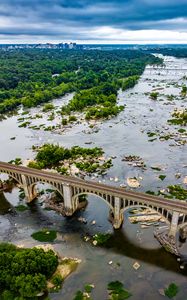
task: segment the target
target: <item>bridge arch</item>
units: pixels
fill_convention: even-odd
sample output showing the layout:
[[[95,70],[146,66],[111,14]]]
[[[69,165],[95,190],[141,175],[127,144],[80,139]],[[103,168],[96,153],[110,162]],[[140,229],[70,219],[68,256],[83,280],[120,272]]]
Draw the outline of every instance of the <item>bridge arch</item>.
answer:
[[[50,185],[53,189],[59,193],[62,199],[62,202],[64,202],[64,199],[63,190],[62,190],[57,186],[58,185],[52,182],[48,182],[44,180],[37,180],[35,181],[34,182],[30,184],[31,193],[34,194],[36,186],[40,183],[41,184],[46,184]]]
[[[78,204],[78,200],[79,196],[84,195],[88,195],[95,196],[99,198],[107,204],[112,211],[114,208],[114,207],[110,201],[107,201],[107,196],[109,196],[104,194],[106,197],[103,197],[103,194],[101,196],[100,193],[98,193],[87,191],[83,191],[81,192],[80,192],[76,194],[73,195],[72,200],[76,202],[76,204]],[[109,200],[109,197],[108,198]]]
[[[186,227],[187,227],[187,221],[183,223],[179,223],[178,228],[178,229],[182,229]]]
[[[136,208],[146,208],[151,210],[149,211],[153,211],[151,212],[156,213],[161,216],[162,219],[169,225],[171,224],[170,219],[170,214],[168,214],[169,217],[168,218],[165,216],[160,212],[156,209],[151,207],[150,208],[148,204],[147,206],[145,205],[138,204],[134,205],[126,206],[126,207],[122,209],[123,213],[127,211],[128,210]]]
[[[9,177],[13,179],[23,188],[23,183],[22,182],[21,175],[20,175],[16,173],[7,171],[7,173],[4,169],[3,171],[1,170],[0,170],[0,174],[7,174]]]

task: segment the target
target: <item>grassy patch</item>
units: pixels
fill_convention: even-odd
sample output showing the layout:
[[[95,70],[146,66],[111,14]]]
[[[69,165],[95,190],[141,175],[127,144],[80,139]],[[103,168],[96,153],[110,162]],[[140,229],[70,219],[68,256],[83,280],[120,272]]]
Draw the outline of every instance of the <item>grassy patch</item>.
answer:
[[[84,291],[77,291],[75,297],[74,296],[73,300],[92,300],[91,295],[90,295],[94,286],[90,284],[86,284],[84,287]]]
[[[118,281],[113,281],[108,284],[109,298],[111,300],[121,300],[128,299],[131,295],[128,291],[124,289],[124,287],[122,283]]]
[[[159,179],[163,181],[166,177],[166,175],[159,175]]]
[[[52,103],[48,103],[46,104],[45,104],[43,108],[43,112],[45,112],[50,111],[54,109],[54,105]]]
[[[159,93],[158,92],[154,92],[154,91],[150,93],[150,98],[154,100],[158,100],[157,99],[159,95]]]
[[[28,207],[24,205],[20,204],[21,205],[18,205],[15,207],[17,211],[22,212],[26,211],[27,209],[28,211]]]
[[[104,244],[111,238],[111,234],[106,233],[108,234],[97,233],[99,234],[95,234],[93,237],[93,243],[96,245],[102,245]]]
[[[57,235],[56,231],[48,230],[49,229],[44,229],[41,231],[36,232],[31,235],[33,239],[34,237],[34,239],[39,241],[42,242],[52,242],[56,239]]]
[[[28,121],[27,121],[23,123],[18,126],[20,128],[25,128],[32,123]]]
[[[187,131],[185,129],[181,128],[177,130],[179,131],[177,132],[181,133],[185,133]]]
[[[171,299],[176,296],[179,290],[178,286],[174,283],[171,283],[168,287],[168,288],[164,290],[165,295],[169,298]]]
[[[147,133],[148,137],[152,137],[157,135],[157,134],[153,132],[149,132]]]
[[[91,293],[92,289],[93,289],[93,285],[89,284],[86,284],[84,287],[84,288],[86,292],[87,293]]]

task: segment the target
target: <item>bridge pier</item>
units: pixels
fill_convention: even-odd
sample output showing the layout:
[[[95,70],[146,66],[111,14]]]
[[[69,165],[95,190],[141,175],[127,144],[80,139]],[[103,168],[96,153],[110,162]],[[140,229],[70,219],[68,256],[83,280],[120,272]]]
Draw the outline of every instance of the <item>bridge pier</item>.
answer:
[[[187,226],[186,226],[182,228],[180,228],[179,233],[180,238],[182,241],[186,241],[187,237]]]
[[[123,220],[124,218],[122,210],[121,212],[120,198],[116,197],[115,198],[114,202],[114,206],[113,215],[112,222],[114,229],[118,229],[122,226]]]
[[[180,216],[179,212],[173,211],[170,225],[169,232],[155,232],[154,234],[155,236],[163,247],[169,252],[176,255],[176,256],[180,256],[176,241],[176,236],[178,229],[179,216]]]
[[[77,201],[74,201],[72,195],[73,197],[72,188],[72,187],[67,185],[63,185],[63,189],[64,203],[64,211],[66,216],[72,216],[74,212],[75,212],[77,208],[76,205]]]
[[[34,187],[28,184],[27,181],[26,177],[25,175],[21,175],[22,180],[23,184],[22,186],[24,190],[25,196],[28,203],[32,202],[37,196],[37,192],[35,188],[35,185]]]
[[[178,232],[178,225],[179,217],[179,213],[175,211],[173,211],[171,222],[169,231],[168,236],[171,240],[175,241],[177,230]]]

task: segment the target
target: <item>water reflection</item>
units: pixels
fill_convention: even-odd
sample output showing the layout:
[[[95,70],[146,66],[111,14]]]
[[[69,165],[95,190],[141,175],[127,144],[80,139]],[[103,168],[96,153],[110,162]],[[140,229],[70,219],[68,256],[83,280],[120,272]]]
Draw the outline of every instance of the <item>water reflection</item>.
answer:
[[[5,196],[3,192],[0,192],[0,215],[3,215],[8,213],[13,207],[8,201]]]
[[[174,272],[180,272],[183,274],[187,275],[187,270],[181,270],[179,269],[179,265],[175,256],[170,254],[166,252],[166,250],[161,247],[157,249],[146,249],[137,245],[136,245],[130,241],[126,234],[124,230],[115,230],[112,236],[112,239],[107,243],[106,248],[119,254],[122,254],[127,257],[132,258],[139,261],[142,261],[161,268],[167,270]]]
[[[114,253],[153,265],[169,271],[180,273],[187,276],[187,270],[180,270],[176,257],[166,252],[159,244],[157,249],[147,249],[144,247],[133,242],[129,237],[129,226],[127,219],[127,217],[123,228],[119,230],[112,230],[112,236],[109,242],[104,246],[102,248]],[[88,212],[79,211],[72,217],[65,218],[56,214],[53,211],[47,212],[42,208],[40,203],[37,200],[32,202],[29,206],[29,221],[30,223],[44,227],[53,227],[62,233],[70,234],[75,233],[79,234],[79,240],[81,235],[82,237],[86,235],[92,235],[98,232],[98,228],[90,227],[90,224],[83,224],[77,220],[82,215],[84,216],[88,214]],[[5,197],[3,193],[0,194],[1,208],[0,213],[7,213],[12,207]],[[106,217],[108,210],[106,209],[103,217]],[[91,200],[90,202],[89,214],[92,206]],[[106,229],[111,228],[111,224],[104,228]],[[23,220],[23,225],[24,227],[25,220]],[[100,227],[100,231],[103,231],[103,226],[102,229]],[[132,224],[131,226],[137,226]],[[147,235],[147,232],[143,233]]]
[[[29,247],[36,245],[36,241],[32,240],[31,235],[33,231],[39,230],[44,227],[57,230],[62,239],[58,239],[53,244],[56,250],[63,255],[80,257],[83,262],[77,272],[66,281],[60,294],[52,295],[52,299],[65,299],[72,300],[77,289],[81,289],[81,285],[87,282],[94,282],[96,285],[94,299],[103,299],[104,295],[103,286],[106,286],[109,281],[122,278],[126,282],[132,287],[137,274],[144,274],[145,279],[153,275],[155,288],[157,288],[164,285],[165,280],[169,282],[174,275],[183,282],[183,275],[186,279],[187,270],[180,270],[176,257],[166,252],[157,242],[153,237],[152,229],[143,231],[143,234],[150,239],[150,245],[157,248],[146,249],[146,243],[139,245],[133,235],[137,232],[138,225],[129,223],[126,214],[124,225],[121,230],[114,231],[111,224],[107,220],[109,210],[107,205],[102,201],[98,201],[96,206],[96,199],[90,197],[89,203],[85,211],[80,211],[70,218],[66,218],[52,211],[45,210],[39,200],[33,201],[29,206],[28,211],[5,215],[10,221],[9,225],[4,222],[3,227],[10,226],[8,234],[4,234],[5,240],[22,243]],[[109,232],[113,235],[111,239],[104,247],[94,247],[88,242],[83,241],[84,235],[92,235],[98,232]],[[13,202],[10,196],[15,197],[15,194],[0,194],[1,207],[7,207],[6,214],[12,206],[9,202]],[[111,259],[115,262],[120,262],[120,267],[111,272],[108,263]],[[136,260],[141,265],[140,272],[135,271],[132,266]],[[162,285],[159,281],[160,275],[156,278],[160,271],[165,276]],[[87,218],[87,224],[82,223],[77,219],[81,216]],[[94,226],[90,225],[93,219],[97,220]],[[160,299],[157,293],[154,299]],[[6,197],[10,200],[7,201]]]

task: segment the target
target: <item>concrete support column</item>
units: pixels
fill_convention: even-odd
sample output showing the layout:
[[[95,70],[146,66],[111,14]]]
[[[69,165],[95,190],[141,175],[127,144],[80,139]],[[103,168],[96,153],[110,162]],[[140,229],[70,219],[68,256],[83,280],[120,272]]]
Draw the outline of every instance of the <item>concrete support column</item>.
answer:
[[[37,193],[35,189],[36,188],[31,187],[33,186],[28,185],[27,180],[25,175],[21,175],[22,179],[23,187],[28,204],[29,203],[37,197]]]
[[[172,215],[172,218],[169,231],[168,235],[169,237],[174,239],[176,236],[176,232],[177,234],[178,227],[179,213],[174,211]]]
[[[113,222],[113,226],[115,229],[119,229],[122,225],[123,221],[123,213],[121,211],[120,198],[116,197],[115,196],[114,207],[113,213],[114,215],[113,221],[112,224]]]
[[[187,226],[180,228],[179,232],[180,236],[180,239],[184,241],[186,240],[187,236]]]
[[[74,202],[72,198],[72,190],[71,186],[65,185],[63,187],[64,204],[65,214],[68,216],[70,216],[75,212],[76,208],[76,201]]]

